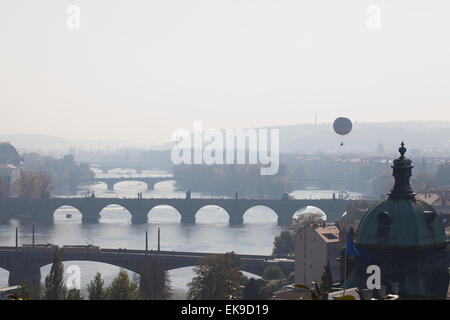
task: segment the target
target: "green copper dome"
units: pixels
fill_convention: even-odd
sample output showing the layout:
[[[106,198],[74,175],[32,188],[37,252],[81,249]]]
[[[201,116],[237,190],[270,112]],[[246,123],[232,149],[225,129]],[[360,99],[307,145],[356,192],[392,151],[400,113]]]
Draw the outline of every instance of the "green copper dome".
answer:
[[[377,246],[402,247],[421,247],[439,245],[445,243],[445,231],[439,216],[433,207],[423,201],[414,199],[410,200],[400,199],[401,200],[388,199],[379,203],[370,209],[362,219],[357,233],[356,242],[364,246]]]
[[[401,155],[398,159],[394,160],[393,171],[393,175],[395,179],[395,184],[390,194],[388,199],[381,202],[369,209],[362,219],[359,226],[356,237],[356,243],[364,247],[370,248],[370,247],[411,248],[432,247],[445,245],[446,240],[444,227],[438,214],[432,206],[420,200],[416,200],[410,185],[409,179],[411,175],[411,160],[404,158],[406,150],[403,143],[399,150]]]

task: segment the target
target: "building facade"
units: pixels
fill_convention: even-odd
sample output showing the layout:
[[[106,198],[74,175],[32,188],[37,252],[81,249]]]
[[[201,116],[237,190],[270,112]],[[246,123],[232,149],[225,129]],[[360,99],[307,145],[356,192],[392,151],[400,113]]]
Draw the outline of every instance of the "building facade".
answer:
[[[22,159],[16,149],[11,144],[3,141],[0,145],[0,197],[5,198],[11,197],[17,194],[15,187],[15,182],[20,176],[20,167],[22,163]]]
[[[325,267],[329,264],[331,274],[333,282],[339,281],[340,276],[339,271],[339,264],[336,259],[339,257],[343,244],[340,240],[339,229],[333,224],[320,224],[307,226],[298,231],[295,235],[295,280],[297,284],[301,284],[309,286],[314,281],[320,283],[325,271]]]

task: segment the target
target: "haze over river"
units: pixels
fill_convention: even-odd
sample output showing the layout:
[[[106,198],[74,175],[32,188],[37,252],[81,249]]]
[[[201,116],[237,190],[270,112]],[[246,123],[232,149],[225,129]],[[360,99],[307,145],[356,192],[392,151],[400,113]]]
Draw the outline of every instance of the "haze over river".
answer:
[[[278,235],[284,228],[276,225],[276,214],[269,208],[260,206],[249,209],[244,216],[244,224],[240,226],[229,226],[227,213],[221,208],[214,206],[204,207],[197,213],[195,225],[180,224],[180,216],[174,208],[167,206],[159,206],[149,211],[149,223],[132,225],[131,216],[127,210],[117,205],[110,205],[101,212],[100,224],[81,224],[81,213],[71,207],[63,207],[57,210],[53,224],[35,224],[35,242],[62,245],[78,244],[82,245],[91,244],[105,248],[145,249],[145,230],[149,231],[149,249],[157,249],[157,231],[159,226],[161,233],[161,250],[167,250],[222,253],[233,251],[240,254],[254,254],[271,255],[274,237]],[[138,192],[142,192],[142,198],[154,197],[185,198],[185,192],[175,190],[174,181],[164,181],[155,185],[155,190],[147,190],[145,183],[130,181],[116,183],[113,191],[107,191],[104,183],[79,188],[77,197],[94,191],[96,197],[119,197],[136,198]],[[100,272],[108,285],[119,271],[118,267],[97,262],[71,261],[64,263],[66,271],[69,265],[78,265],[81,269],[81,285],[83,289],[94,277],[96,272]],[[15,228],[19,227],[19,245],[31,243],[32,225],[14,221],[0,225],[0,246],[15,246]],[[193,274],[192,267],[169,270],[169,274],[177,298],[181,298],[188,282],[192,279]],[[106,174],[100,174],[101,171],[96,171],[97,177],[142,176],[156,176],[169,175],[165,171],[145,171],[141,174],[132,173],[128,170],[115,169]],[[331,198],[335,190],[297,190],[290,194],[295,198],[305,199]],[[0,288],[8,285],[8,272],[0,268]],[[41,282],[50,271],[51,264],[41,268]],[[192,198],[218,197],[193,192]],[[320,210],[313,207],[308,207],[296,213]],[[350,193],[350,198],[358,198],[362,195],[357,193]],[[73,215],[67,218],[66,214]],[[223,195],[229,197],[234,195]]]

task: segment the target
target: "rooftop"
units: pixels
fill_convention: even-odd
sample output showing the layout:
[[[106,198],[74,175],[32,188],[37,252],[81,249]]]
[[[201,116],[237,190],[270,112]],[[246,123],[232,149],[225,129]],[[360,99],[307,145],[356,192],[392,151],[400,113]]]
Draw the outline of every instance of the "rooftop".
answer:
[[[9,164],[1,164],[0,162],[0,169],[17,169],[17,167],[13,165]]]
[[[284,287],[280,290],[273,293],[273,298],[271,299],[278,300],[311,300],[311,291],[306,289],[296,288],[291,285],[289,285]]]
[[[417,194],[415,198],[423,201],[429,204],[429,205],[433,205],[440,199],[440,195],[436,194],[432,194],[428,193],[429,194],[425,194],[421,193],[423,194]]]
[[[327,224],[319,226],[313,228],[316,233],[327,243],[332,243],[339,242],[339,230],[336,226],[335,224]]]

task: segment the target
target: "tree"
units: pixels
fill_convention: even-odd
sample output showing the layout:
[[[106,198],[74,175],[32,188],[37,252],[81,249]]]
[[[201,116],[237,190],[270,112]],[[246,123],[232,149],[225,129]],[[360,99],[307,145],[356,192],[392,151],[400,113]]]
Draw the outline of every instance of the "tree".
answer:
[[[34,198],[49,198],[51,191],[51,184],[52,180],[50,176],[42,171],[39,175],[30,171],[20,170],[20,178],[16,180],[15,184],[19,197],[27,199]]]
[[[286,284],[285,280],[271,280],[267,281],[267,279],[264,285],[261,289],[261,294],[264,300],[265,299],[270,299],[275,291],[278,291],[283,288]]]
[[[26,281],[22,281],[19,285],[18,289],[14,292],[17,296],[19,299],[26,300],[39,300],[40,298],[40,289],[39,285],[35,285],[31,284]]]
[[[171,292],[170,281],[168,274],[161,263],[159,259],[151,258],[145,261],[142,266],[139,278],[139,283],[141,298],[151,300],[162,300],[166,299],[170,296]]]
[[[84,300],[84,298],[81,293],[81,290],[74,287],[75,288],[72,288],[67,291],[66,300]]]
[[[239,270],[240,266],[239,258],[232,252],[224,254],[215,254],[204,257],[198,266],[194,268],[195,275],[192,280],[188,285],[188,299],[197,300],[220,300],[233,299],[240,296],[240,286],[244,284],[245,278]]]
[[[97,272],[95,278],[89,284],[87,288],[88,292],[88,296],[89,300],[106,300],[107,296],[106,295],[106,291],[104,283],[104,281],[101,277],[101,273]]]
[[[440,164],[437,169],[436,176],[436,181],[438,185],[442,186],[446,186],[450,185],[450,162],[447,162]]]
[[[280,195],[284,192],[288,192],[294,189],[295,184],[287,175],[285,167],[282,163],[276,175],[260,175],[261,164],[249,164],[239,165],[235,164],[215,165],[178,165],[173,168],[173,175],[178,184],[188,189],[194,189],[200,191],[206,191],[216,193],[233,193],[238,192],[243,195],[267,194]]]
[[[78,164],[75,160],[73,155],[66,155],[59,160],[49,156],[44,156],[34,153],[25,153],[23,154],[25,169],[34,172],[40,172],[44,169],[52,179],[52,184],[55,188],[62,189],[74,189],[80,182],[93,179],[95,174],[90,169],[89,165],[85,163]]]
[[[275,256],[284,255],[288,255],[293,254],[295,249],[294,242],[294,238],[291,232],[289,231],[282,231],[279,236],[276,236],[274,240],[274,244],[273,251],[272,255]]]
[[[319,212],[306,212],[304,213],[299,215],[293,222],[295,229],[297,230],[301,229],[306,226],[318,223],[323,222],[323,214]]]
[[[392,176],[392,172],[390,169],[389,171],[385,171],[375,176],[371,179],[371,193],[370,191],[371,196],[377,198],[382,199],[386,198],[386,196],[391,190],[394,184],[394,181]]]
[[[345,216],[342,219],[345,224],[350,224],[354,223],[355,220],[360,220],[371,206],[375,203],[374,202],[363,199],[364,200],[355,200],[352,205],[351,205],[347,208]]]
[[[63,277],[64,273],[64,267],[62,263],[60,250],[59,247],[56,247],[54,253],[54,258],[52,266],[49,274],[45,280],[45,285],[44,300],[64,300],[66,293],[67,289],[64,283]]]
[[[107,290],[107,296],[109,300],[135,300],[139,299],[139,289],[137,283],[133,282],[130,278],[127,272],[122,268],[119,273],[115,279],[111,283]]]
[[[244,289],[243,290],[243,299],[246,300],[261,300],[265,298],[263,294],[263,289],[265,285],[264,280],[259,279],[259,280],[254,279],[256,278],[250,278],[245,285]]]
[[[264,271],[263,278],[267,280],[279,280],[284,279],[284,275],[280,267],[276,266],[268,266]]]
[[[421,172],[419,172],[419,173],[412,176],[411,181],[411,185],[413,190],[418,193],[426,193],[430,191],[432,189],[436,188],[437,184],[436,180],[436,176],[433,174]]]
[[[287,279],[286,279],[288,284],[291,284],[295,283],[295,272],[292,272],[288,275]]]
[[[0,199],[4,199],[9,197],[10,195],[10,187],[8,183],[1,178],[0,179]]]

